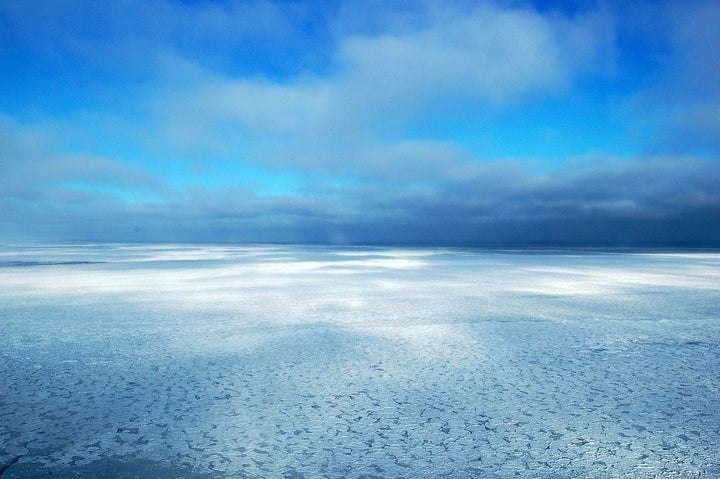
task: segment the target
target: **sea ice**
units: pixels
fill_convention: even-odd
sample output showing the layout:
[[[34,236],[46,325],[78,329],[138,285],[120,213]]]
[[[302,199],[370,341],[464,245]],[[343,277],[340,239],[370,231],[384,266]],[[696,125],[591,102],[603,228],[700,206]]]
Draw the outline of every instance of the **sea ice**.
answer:
[[[44,247],[5,247],[0,250],[0,460],[1,477],[103,477],[112,473],[143,477],[506,478],[660,477],[713,478],[720,476],[720,257],[714,253],[603,253],[560,251],[545,253],[470,250],[294,247],[268,246],[92,245]]]

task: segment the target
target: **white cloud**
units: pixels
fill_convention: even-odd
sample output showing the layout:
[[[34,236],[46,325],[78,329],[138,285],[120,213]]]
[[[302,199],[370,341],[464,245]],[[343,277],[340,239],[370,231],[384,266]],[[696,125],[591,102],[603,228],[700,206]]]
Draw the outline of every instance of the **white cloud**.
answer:
[[[251,156],[256,161],[303,168],[339,170],[348,167],[362,167],[367,156],[372,164],[373,150],[379,148],[402,149],[408,140],[401,138],[407,125],[442,123],[467,108],[479,110],[494,109],[558,93],[569,86],[577,76],[607,62],[606,53],[613,41],[606,15],[601,13],[571,18],[554,17],[523,9],[507,9],[485,5],[468,12],[453,9],[424,11],[426,21],[373,33],[345,35],[338,39],[332,68],[323,74],[309,72],[290,80],[274,81],[267,78],[231,76],[201,68],[185,84],[168,88],[161,84],[153,102],[158,124],[168,126],[171,138],[180,147],[208,145]]]
[[[0,198],[33,198],[39,196],[50,196],[61,193],[67,196],[66,187],[76,188],[80,185],[102,187],[122,186],[123,189],[132,190],[159,186],[157,178],[143,167],[129,164],[121,159],[105,157],[101,155],[77,153],[63,153],[58,151],[56,138],[48,132],[38,128],[25,126],[7,117],[0,116],[0,168],[3,172],[0,176]]]
[[[492,9],[483,9],[470,16],[439,18],[437,23],[418,31],[396,33],[390,32],[381,35],[349,38],[342,44],[338,57],[346,69],[344,86],[349,95],[359,96],[359,102],[368,101],[384,110],[398,108],[413,110],[429,101],[458,98],[474,98],[493,103],[503,103],[537,90],[553,89],[564,84],[567,76],[550,24],[537,14],[525,11],[503,11]]]

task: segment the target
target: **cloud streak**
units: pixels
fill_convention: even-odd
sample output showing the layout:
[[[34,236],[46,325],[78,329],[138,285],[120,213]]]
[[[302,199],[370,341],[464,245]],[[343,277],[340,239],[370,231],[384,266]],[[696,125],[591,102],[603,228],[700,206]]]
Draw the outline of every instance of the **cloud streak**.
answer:
[[[435,184],[390,188],[383,184],[326,185],[325,190],[314,186],[312,195],[258,196],[245,189],[200,189],[177,191],[160,202],[109,201],[104,192],[87,192],[83,198],[64,198],[56,193],[49,201],[36,203],[34,207],[15,198],[3,199],[4,222],[21,225],[38,237],[93,241],[154,241],[231,242],[239,241],[262,242],[380,243],[468,245],[477,244],[587,244],[624,246],[641,245],[710,246],[720,240],[720,227],[716,219],[720,213],[720,177],[713,161],[656,159],[643,161],[619,161],[579,166],[575,172],[551,176],[530,175],[517,165],[505,164],[465,171],[465,176]]]

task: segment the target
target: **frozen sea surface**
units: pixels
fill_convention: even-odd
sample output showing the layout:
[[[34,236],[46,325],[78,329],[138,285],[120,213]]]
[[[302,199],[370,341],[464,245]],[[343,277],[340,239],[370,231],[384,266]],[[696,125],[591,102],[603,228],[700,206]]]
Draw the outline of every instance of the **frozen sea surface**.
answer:
[[[4,479],[25,477],[436,478],[720,478],[720,254],[521,252],[352,248],[155,246],[106,246],[0,247],[0,476]]]

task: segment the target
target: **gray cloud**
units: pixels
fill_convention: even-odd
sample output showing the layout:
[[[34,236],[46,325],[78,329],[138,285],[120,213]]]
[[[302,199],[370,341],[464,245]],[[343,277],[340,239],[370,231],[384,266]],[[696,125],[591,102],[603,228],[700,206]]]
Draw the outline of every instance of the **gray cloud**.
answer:
[[[720,174],[712,161],[688,159],[657,159],[580,165],[575,172],[545,177],[529,175],[515,165],[499,164],[480,170],[469,171],[466,177],[435,185],[391,189],[378,184],[336,185],[324,191],[313,189],[314,195],[261,197],[240,189],[222,191],[198,189],[155,203],[112,202],[102,197],[76,202],[54,198],[49,202],[24,203],[12,198],[3,198],[1,222],[36,237],[114,241],[204,241],[219,242],[248,241],[263,242],[396,243],[474,245],[495,243],[512,244],[655,245],[711,246],[720,244]]]

